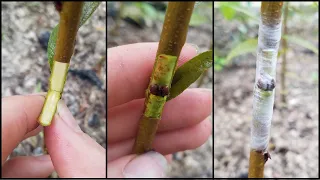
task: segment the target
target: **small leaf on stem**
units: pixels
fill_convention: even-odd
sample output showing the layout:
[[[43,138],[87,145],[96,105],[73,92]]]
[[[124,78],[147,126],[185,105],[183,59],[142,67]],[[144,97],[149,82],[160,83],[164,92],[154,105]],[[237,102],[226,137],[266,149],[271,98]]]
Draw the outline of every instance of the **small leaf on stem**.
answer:
[[[180,94],[186,89],[201,76],[201,74],[211,67],[212,67],[212,50],[201,53],[178,68],[174,75],[171,86],[169,96],[167,99],[167,101],[174,98]]]
[[[50,70],[52,70],[53,60],[53,59],[55,52],[56,42],[58,34],[59,24],[53,29],[53,30],[50,35],[50,38],[48,44],[47,52],[49,65],[50,65]],[[97,8],[99,6],[100,2],[84,2],[84,3],[80,19],[79,28],[86,22],[86,20],[90,18],[93,13]]]

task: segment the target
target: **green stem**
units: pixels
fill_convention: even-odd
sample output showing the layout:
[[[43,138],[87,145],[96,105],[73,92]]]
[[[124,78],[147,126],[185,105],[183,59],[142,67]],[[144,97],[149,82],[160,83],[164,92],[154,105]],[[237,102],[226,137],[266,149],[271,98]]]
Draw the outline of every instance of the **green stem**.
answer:
[[[57,104],[61,96],[64,86],[66,79],[69,66],[70,59],[73,53],[76,35],[78,28],[83,5],[83,2],[63,2],[62,9],[60,13],[61,19],[60,17],[59,28],[53,64],[51,75],[49,81],[49,88],[43,108],[39,118],[38,119],[39,123],[43,126],[48,126],[50,125],[57,108]]]
[[[133,153],[141,154],[152,149],[152,142],[156,133],[157,127],[161,118],[162,111],[167,97],[170,90],[171,83],[176,67],[177,61],[184,43],[185,43],[188,30],[188,27],[194,6],[195,2],[169,2],[162,31],[158,49],[156,59],[148,88],[146,91],[145,110],[140,120],[139,127],[135,143],[133,149]]]

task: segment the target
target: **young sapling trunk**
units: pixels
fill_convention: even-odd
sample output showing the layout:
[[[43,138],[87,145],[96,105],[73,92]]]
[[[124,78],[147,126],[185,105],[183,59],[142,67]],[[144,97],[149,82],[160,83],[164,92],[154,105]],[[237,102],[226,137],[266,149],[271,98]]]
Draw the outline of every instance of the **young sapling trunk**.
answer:
[[[145,109],[140,121],[137,135],[133,149],[133,153],[141,154],[152,149],[152,143],[157,130],[158,125],[161,118],[162,111],[169,94],[174,73],[175,73],[177,63],[181,50],[185,43],[188,29],[188,27],[193,10],[195,2],[169,2],[168,5],[159,44],[155,62],[149,85],[146,91]]]
[[[259,31],[257,55],[256,76],[254,88],[253,111],[253,117],[251,131],[251,145],[249,165],[249,178],[264,178],[264,165],[270,157],[270,155],[267,151],[269,140],[270,132],[274,101],[276,76],[276,69],[277,57],[281,36],[281,11],[283,3],[281,2],[262,2],[261,9],[261,18],[259,27]]]

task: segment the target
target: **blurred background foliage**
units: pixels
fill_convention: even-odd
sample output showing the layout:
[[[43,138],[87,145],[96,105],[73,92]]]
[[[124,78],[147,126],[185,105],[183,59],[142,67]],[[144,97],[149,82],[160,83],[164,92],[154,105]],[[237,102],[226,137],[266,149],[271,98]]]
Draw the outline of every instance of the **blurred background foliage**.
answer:
[[[108,16],[112,16],[116,18],[119,16],[120,18],[141,28],[148,27],[152,27],[154,21],[159,21],[163,22],[164,20],[165,13],[168,3],[169,2],[121,2],[119,7],[116,7],[116,2],[107,2]],[[190,26],[199,26],[203,24],[212,22],[212,11],[203,11],[204,8],[208,9],[212,9],[213,5],[212,2],[197,2],[192,16],[190,22]]]
[[[221,49],[219,45],[214,45],[214,71],[220,71],[236,62],[237,57],[249,53],[255,54],[258,41],[258,33],[260,14],[260,3],[252,2],[215,2],[214,7],[214,12],[222,15],[225,20],[232,22],[237,21],[239,24],[231,34],[226,43]],[[304,3],[294,2],[290,2],[289,7],[288,20],[288,24],[295,25],[295,22],[299,21],[299,24],[305,24],[303,23],[314,24],[319,21],[318,12],[318,2],[310,2]],[[297,32],[290,31],[290,25],[289,28],[290,34],[282,34],[282,38],[287,39],[289,49],[291,44],[297,45],[309,52],[318,54],[318,48],[316,42],[311,42],[302,37],[298,27]],[[312,35],[317,36],[318,32],[318,24],[316,24],[312,31]],[[280,47],[278,57],[285,51]],[[215,32],[215,39],[217,34]]]

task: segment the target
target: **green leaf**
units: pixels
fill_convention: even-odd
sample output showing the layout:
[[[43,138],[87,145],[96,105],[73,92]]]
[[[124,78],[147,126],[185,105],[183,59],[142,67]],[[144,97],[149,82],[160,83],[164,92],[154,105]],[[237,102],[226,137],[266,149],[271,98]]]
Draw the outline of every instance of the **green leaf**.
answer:
[[[246,15],[254,20],[254,22],[259,23],[259,15],[257,15],[253,13],[249,9],[237,4],[228,3],[224,3],[223,6],[227,7],[237,12],[240,12]]]
[[[157,20],[158,14],[157,15],[157,10],[151,5],[147,3],[142,3],[141,5],[141,9],[142,9],[145,15],[146,17],[147,15],[150,19],[154,20]]]
[[[317,8],[318,8],[318,2],[313,2],[313,4],[312,5]]]
[[[38,82],[36,86],[34,92],[35,90],[35,93],[41,92],[41,82]]]
[[[84,4],[82,12],[80,19],[80,23],[79,28],[90,18],[93,13],[98,7],[100,3],[101,2],[84,2]]]
[[[223,70],[224,67],[226,63],[226,58],[221,57],[214,55],[214,69],[215,71],[219,71]]]
[[[219,72],[219,71],[223,70],[223,66],[219,65],[220,64],[216,65],[215,63],[214,68],[214,70]]]
[[[255,52],[257,47],[258,41],[258,39],[256,38],[254,39],[249,39],[239,44],[234,48],[230,51],[226,59],[226,65],[232,58],[248,53]]]
[[[199,26],[201,25],[209,22],[209,19],[205,16],[198,13],[194,12],[191,17],[189,25],[192,26]]]
[[[282,38],[286,39],[288,42],[293,43],[297,45],[301,46],[312,51],[316,54],[318,54],[318,49],[313,44],[308,41],[301,38],[297,36],[291,35],[292,36],[288,35],[284,35]]]
[[[208,1],[203,1],[199,2],[201,1],[196,1],[194,9],[195,8],[202,9],[206,8],[211,9],[213,8],[213,2],[211,1],[212,2]]]
[[[194,8],[190,21],[189,25],[194,27],[199,26],[204,24],[209,23],[213,21],[212,18],[212,2],[201,2],[197,1]]]
[[[49,38],[47,51],[49,66],[50,64],[50,70],[52,69],[54,53],[55,53],[56,41],[58,35],[59,23],[52,31]],[[93,13],[97,8],[99,6],[100,2],[84,2],[84,7],[83,5],[82,13],[80,19],[79,28],[90,18]]]
[[[50,35],[50,38],[49,38],[47,50],[48,60],[50,66],[50,70],[52,69],[53,63],[53,59],[55,51],[56,41],[58,35],[59,23],[53,30]]]
[[[167,101],[174,98],[180,94],[186,89],[201,76],[202,73],[211,67],[212,67],[212,50],[210,50],[202,53],[196,56],[178,68],[175,73],[172,82],[169,96],[167,99]]]
[[[221,5],[220,9],[223,16],[228,20],[229,20],[233,19],[236,13],[236,11],[228,6],[227,7],[226,3],[225,3]]]
[[[148,21],[151,19],[147,16],[146,16],[142,8],[141,8],[143,3],[141,2],[135,2],[133,3],[125,3],[120,11],[120,16],[123,20],[124,19],[128,18],[133,21],[141,27],[143,27],[147,24],[145,24],[146,19]]]
[[[318,82],[319,77],[318,72],[312,72],[312,78],[313,82],[317,84]]]
[[[132,19],[136,19],[136,17],[141,17],[143,13],[140,7],[141,7],[141,3],[137,2],[133,3],[125,3],[122,5],[122,9],[120,9],[120,17],[123,18],[130,17]]]
[[[158,14],[156,9],[151,5],[147,3],[143,2],[141,5],[141,9],[143,12],[143,16],[145,23],[147,27],[152,27],[154,20],[155,22],[158,18]]]
[[[163,12],[159,12],[158,15],[158,20],[163,22],[165,18],[165,13]]]

